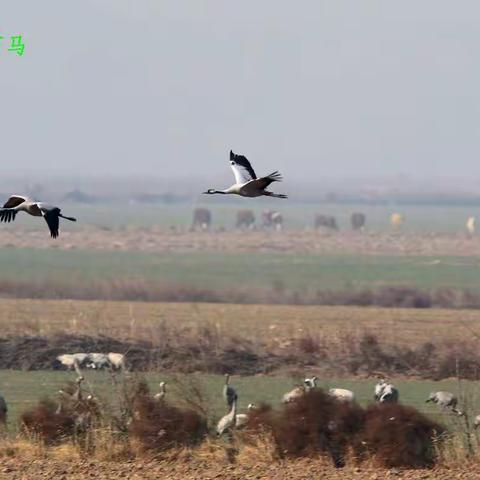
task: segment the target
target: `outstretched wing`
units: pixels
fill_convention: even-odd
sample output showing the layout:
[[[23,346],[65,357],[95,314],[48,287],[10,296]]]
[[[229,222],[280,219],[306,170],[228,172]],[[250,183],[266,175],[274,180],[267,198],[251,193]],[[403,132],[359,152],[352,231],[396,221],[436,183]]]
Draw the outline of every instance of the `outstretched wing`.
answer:
[[[13,208],[29,200],[28,197],[17,195],[12,195],[3,206],[3,208]]]
[[[50,231],[52,239],[53,238],[57,238],[59,234],[59,219],[58,212],[54,210],[52,211],[44,211],[43,214]]]
[[[230,164],[234,174],[237,184],[242,184],[248,182],[252,180],[257,179],[257,177],[249,161],[245,156],[241,155],[237,155],[230,151]]]

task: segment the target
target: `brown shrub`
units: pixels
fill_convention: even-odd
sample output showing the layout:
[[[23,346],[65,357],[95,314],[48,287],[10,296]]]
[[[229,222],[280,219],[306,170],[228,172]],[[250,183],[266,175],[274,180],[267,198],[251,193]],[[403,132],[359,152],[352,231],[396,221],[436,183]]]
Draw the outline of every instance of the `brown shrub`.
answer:
[[[54,444],[69,436],[73,435],[75,428],[75,418],[68,412],[62,412],[56,413],[57,407],[56,403],[46,397],[45,399],[40,400],[36,406],[22,413],[20,418],[21,426],[21,431],[26,434],[38,437],[47,444]]]
[[[143,450],[165,451],[171,448],[183,446],[191,446],[200,442],[207,435],[207,423],[205,418],[193,409],[181,409],[173,406],[164,401],[158,401],[152,398],[148,391],[143,390],[134,400],[134,407],[133,418],[128,431],[141,445]]]
[[[281,410],[275,412],[267,405],[263,405],[249,413],[249,420],[243,436],[253,442],[260,432],[266,432],[270,434],[274,441],[276,453],[280,458],[290,458],[314,455],[319,452],[329,456],[337,467],[343,466],[346,449],[363,425],[363,411],[358,405],[338,402],[320,389],[316,389],[309,392],[294,402],[283,406]]]
[[[413,408],[397,404],[376,404],[367,408],[365,412],[363,429],[361,433],[361,442],[356,444],[357,455],[362,459],[372,454],[380,464],[388,468],[395,467],[421,468],[432,467],[436,461],[434,444],[435,438],[445,432],[443,428]]]

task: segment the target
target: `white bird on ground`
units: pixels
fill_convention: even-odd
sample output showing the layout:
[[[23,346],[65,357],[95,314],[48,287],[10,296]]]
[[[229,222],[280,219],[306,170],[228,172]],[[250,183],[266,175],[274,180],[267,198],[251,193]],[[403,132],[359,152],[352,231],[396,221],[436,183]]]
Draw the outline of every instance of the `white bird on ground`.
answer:
[[[220,419],[217,425],[216,430],[218,436],[219,436],[235,427],[236,423],[236,416],[237,400],[235,399],[232,403],[230,412]]]
[[[431,392],[426,402],[427,403],[432,402],[437,404],[443,409],[451,409],[451,411],[459,415],[462,415],[462,412],[456,409],[457,404],[458,400],[457,398],[453,393],[444,391]]]
[[[165,398],[166,392],[166,382],[163,381],[159,383],[159,391],[158,393],[154,395],[154,399],[158,401],[162,400]]]
[[[230,150],[230,164],[234,174],[236,183],[230,187],[224,190],[209,189],[203,194],[234,194],[246,197],[253,197],[266,196],[278,198],[288,198],[283,194],[278,194],[265,190],[271,183],[283,180],[280,173],[276,171],[264,177],[258,178],[249,161],[245,156],[235,154]]]
[[[329,395],[333,397],[339,401],[346,402],[352,402],[355,400],[355,396],[353,391],[347,389],[337,388],[330,388],[329,391]]]
[[[68,217],[61,214],[61,209],[55,206],[50,205],[43,202],[38,202],[33,200],[28,197],[19,195],[12,195],[3,206],[0,210],[0,222],[10,222],[15,220],[16,214],[22,211],[37,217],[44,217],[45,220],[49,228],[52,238],[57,238],[59,234],[59,218],[63,218],[73,222],[77,220],[72,217]]]
[[[229,384],[230,380],[230,376],[229,374],[225,374],[225,384],[223,388],[223,398],[226,400],[228,408],[232,409],[231,408],[234,401],[237,401],[238,397],[238,396],[235,389]]]

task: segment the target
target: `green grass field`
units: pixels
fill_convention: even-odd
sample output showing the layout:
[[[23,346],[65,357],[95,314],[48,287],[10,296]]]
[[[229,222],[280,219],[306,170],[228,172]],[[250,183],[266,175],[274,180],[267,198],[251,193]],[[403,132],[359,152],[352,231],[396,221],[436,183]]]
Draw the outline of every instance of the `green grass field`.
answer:
[[[205,202],[204,198],[197,204],[161,205],[102,205],[62,204],[63,210],[68,214],[78,217],[79,224],[89,224],[102,227],[113,228],[122,226],[147,227],[154,225],[185,227],[191,224],[193,210],[197,207],[205,207],[211,209],[214,227],[232,228],[235,224],[236,212],[241,209],[253,209],[258,221],[264,209],[275,209],[283,213],[287,228],[301,228],[312,225],[315,213],[331,214],[336,217],[340,229],[350,229],[350,216],[352,212],[361,211],[367,215],[367,228],[373,231],[386,231],[390,229],[389,219],[392,212],[400,212],[406,216],[405,232],[421,232],[452,233],[465,230],[466,219],[477,212],[475,207],[451,206],[381,205],[383,206],[298,203],[291,199],[286,202],[275,202],[264,199],[223,202],[212,200]],[[37,228],[37,222],[25,215],[19,215],[15,223],[26,227]],[[79,228],[77,226],[64,222],[64,230]],[[16,228],[4,224],[1,228]]]
[[[476,257],[442,257],[441,262],[435,257],[336,255],[326,255],[275,253],[167,253],[43,250],[40,255],[37,250],[2,248],[0,252],[0,280],[31,281],[48,281],[74,283],[75,281],[144,279],[170,285],[220,289],[237,288],[250,288],[280,286],[297,290],[335,290],[373,288],[388,286],[403,286],[427,288],[451,287],[457,289],[480,290],[480,259]]]
[[[55,399],[55,394],[67,381],[76,379],[73,372],[45,372],[41,371],[29,372],[2,370],[0,374],[0,391],[5,397],[9,405],[10,423],[14,431],[20,413],[35,404],[38,399],[47,395]],[[212,375],[204,375],[176,376],[174,381],[171,376],[150,373],[146,377],[153,393],[157,391],[159,381],[167,380],[168,397],[173,403],[181,394],[179,384],[192,381],[201,387],[210,420],[214,422],[225,413],[225,405],[221,394],[224,380],[224,376]],[[245,411],[248,404],[252,402],[266,402],[279,407],[281,396],[302,379],[272,376],[238,377],[233,376],[231,381],[239,395],[239,411]],[[451,380],[438,382],[426,381],[399,380],[394,382],[400,391],[401,402],[414,407],[447,425],[460,425],[458,417],[448,412],[441,412],[437,406],[424,403],[430,391],[446,390],[458,393],[458,382]],[[364,406],[372,402],[375,379],[363,380],[330,379],[319,382],[322,388],[336,387],[352,389],[356,394],[358,402]],[[94,393],[100,398],[108,398],[114,391],[109,373],[104,372],[86,372],[86,391],[91,386]],[[477,383],[462,381],[461,385],[469,414],[477,414],[480,410],[480,388]],[[466,408],[460,400],[460,408]]]

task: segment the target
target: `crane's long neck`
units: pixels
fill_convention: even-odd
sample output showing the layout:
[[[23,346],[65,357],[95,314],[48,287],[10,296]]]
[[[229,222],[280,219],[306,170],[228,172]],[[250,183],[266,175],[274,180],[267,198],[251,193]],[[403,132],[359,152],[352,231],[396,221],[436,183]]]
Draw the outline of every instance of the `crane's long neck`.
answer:
[[[235,399],[232,404],[231,410],[230,413],[230,418],[234,419],[236,418],[237,406],[237,402]]]
[[[64,219],[66,219],[70,221],[75,222],[77,221],[76,218],[72,217],[65,216],[60,213],[59,216],[60,217]]]

